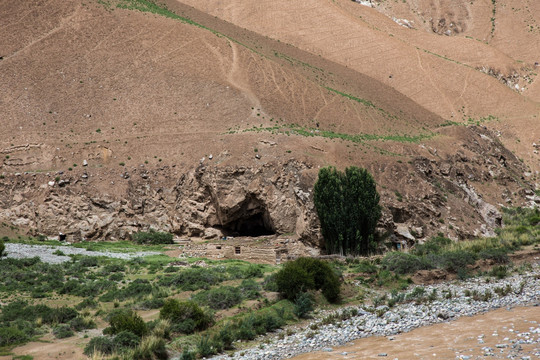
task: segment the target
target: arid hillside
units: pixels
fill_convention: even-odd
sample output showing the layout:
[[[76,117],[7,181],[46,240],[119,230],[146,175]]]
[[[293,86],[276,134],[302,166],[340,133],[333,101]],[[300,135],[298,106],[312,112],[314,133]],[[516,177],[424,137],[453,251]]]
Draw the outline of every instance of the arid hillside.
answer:
[[[500,206],[520,206],[540,201],[535,193],[538,183],[540,133],[540,88],[537,77],[540,50],[539,7],[534,1],[407,1],[402,3],[334,1],[240,1],[170,0],[159,6],[144,0],[81,1],[42,0],[34,2],[8,0],[0,3],[0,122],[0,218],[5,226],[52,236],[62,231],[77,239],[123,238],[132,231],[152,227],[184,236],[216,237],[252,221],[266,233],[290,233],[317,245],[320,241],[310,193],[320,165],[368,167],[378,182],[384,209],[381,229],[391,240],[411,243],[440,231],[456,239],[491,233],[499,221]]]

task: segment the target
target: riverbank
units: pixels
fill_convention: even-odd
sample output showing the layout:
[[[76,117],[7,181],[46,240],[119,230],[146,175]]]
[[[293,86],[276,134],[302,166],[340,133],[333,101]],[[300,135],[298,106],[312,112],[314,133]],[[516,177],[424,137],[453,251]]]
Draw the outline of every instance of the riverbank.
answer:
[[[334,312],[321,313],[307,325],[294,331],[283,330],[262,340],[258,347],[237,351],[233,354],[217,356],[212,359],[281,359],[290,358],[302,354],[307,354],[302,359],[312,358],[313,352],[324,351],[329,358],[329,353],[335,354],[333,348],[349,344],[354,340],[377,336],[390,337],[434,324],[451,322],[460,318],[469,317],[498,309],[510,309],[523,306],[534,306],[538,319],[530,319],[537,322],[533,330],[537,332],[530,340],[536,344],[536,351],[531,358],[540,355],[538,348],[540,341],[538,326],[540,319],[540,309],[536,307],[540,304],[540,267],[538,261],[525,271],[502,279],[497,279],[490,277],[478,277],[467,280],[426,286],[421,290],[428,298],[413,298],[414,292],[421,292],[412,288],[405,297],[412,300],[389,307],[385,305],[375,307],[350,307]],[[504,338],[506,342],[503,350],[515,345]],[[383,357],[387,352],[374,354]]]

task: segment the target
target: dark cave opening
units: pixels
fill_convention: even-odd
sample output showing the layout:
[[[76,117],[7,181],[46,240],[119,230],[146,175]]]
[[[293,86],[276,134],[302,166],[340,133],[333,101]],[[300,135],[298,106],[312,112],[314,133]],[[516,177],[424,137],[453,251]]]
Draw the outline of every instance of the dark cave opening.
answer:
[[[223,225],[222,230],[225,235],[234,236],[246,236],[253,237],[274,235],[275,231],[270,218],[266,213],[259,212],[248,216],[240,218],[227,224]]]

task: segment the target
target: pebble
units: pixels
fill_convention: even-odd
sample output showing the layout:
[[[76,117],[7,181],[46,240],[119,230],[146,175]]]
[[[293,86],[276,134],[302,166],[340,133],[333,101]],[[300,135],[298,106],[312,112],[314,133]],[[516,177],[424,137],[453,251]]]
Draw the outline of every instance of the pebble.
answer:
[[[89,251],[85,249],[68,246],[33,245],[13,243],[5,243],[5,249],[6,257],[18,259],[26,258],[39,257],[44,262],[54,264],[58,264],[70,261],[72,259],[68,256],[58,255],[52,254],[59,250],[66,255],[102,256],[107,257],[128,260],[139,257],[142,257],[150,255],[159,255],[159,252],[140,252],[126,253],[103,251]]]
[[[509,308],[534,305],[540,301],[540,283],[537,279],[540,274],[540,266],[534,263],[532,270],[526,273],[486,283],[484,278],[473,278],[465,281],[424,286],[425,292],[429,294],[434,290],[439,294],[450,292],[456,295],[449,299],[440,298],[428,304],[403,303],[390,308],[381,306],[377,309],[387,310],[381,317],[361,307],[352,307],[358,311],[358,315],[338,324],[322,325],[318,319],[312,320],[312,324],[317,324],[318,329],[314,337],[309,324],[292,335],[280,340],[278,335],[272,335],[264,351],[256,347],[242,350],[230,355],[219,355],[211,359],[218,360],[240,359],[245,360],[273,360],[290,358],[303,353],[307,353],[344,345],[354,340],[371,336],[386,336],[390,341],[397,334],[409,331],[419,327],[454,320],[464,316],[471,316],[500,308]],[[501,351],[518,352],[519,348],[509,347],[509,343],[540,344],[540,337],[532,334],[540,334],[540,326],[530,321],[532,326],[527,333],[511,333],[516,340],[506,339],[496,347]],[[494,296],[487,301],[475,300],[471,297],[465,296],[466,291],[471,292],[475,290],[482,294],[489,290],[493,294],[495,288],[510,286],[514,289],[520,289],[522,283],[526,284],[521,292],[514,291],[504,297]],[[494,356],[494,348],[481,348],[486,356]],[[342,311],[322,311],[317,315],[322,318],[333,313]],[[480,334],[477,339],[480,344],[484,343],[485,334]],[[437,315],[441,313],[448,314],[448,319],[443,319]],[[496,331],[489,335],[496,337],[500,336]],[[388,356],[388,353],[379,353],[381,357]],[[464,359],[470,355],[460,355]],[[278,334],[286,331],[281,329]]]

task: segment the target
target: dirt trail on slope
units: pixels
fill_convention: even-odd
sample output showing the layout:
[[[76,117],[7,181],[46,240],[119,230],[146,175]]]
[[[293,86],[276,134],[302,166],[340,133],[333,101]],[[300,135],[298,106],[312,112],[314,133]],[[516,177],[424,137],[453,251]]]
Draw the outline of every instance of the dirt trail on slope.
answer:
[[[462,318],[456,321],[419,328],[410,332],[389,337],[371,337],[357,340],[351,345],[333,349],[331,352],[317,352],[305,354],[292,358],[296,360],[357,359],[457,359],[468,356],[472,359],[483,357],[486,352],[483,348],[488,347],[492,348],[494,354],[491,358],[497,359],[508,358],[512,345],[509,341],[516,338],[524,339],[517,334],[529,332],[531,327],[537,328],[540,321],[540,309],[536,307],[523,307],[509,310],[501,309],[477,316]],[[534,353],[539,351],[538,344],[521,344],[522,349],[519,355],[534,358]],[[497,348],[498,344],[507,344],[506,348]],[[534,339],[537,334],[531,334]]]

